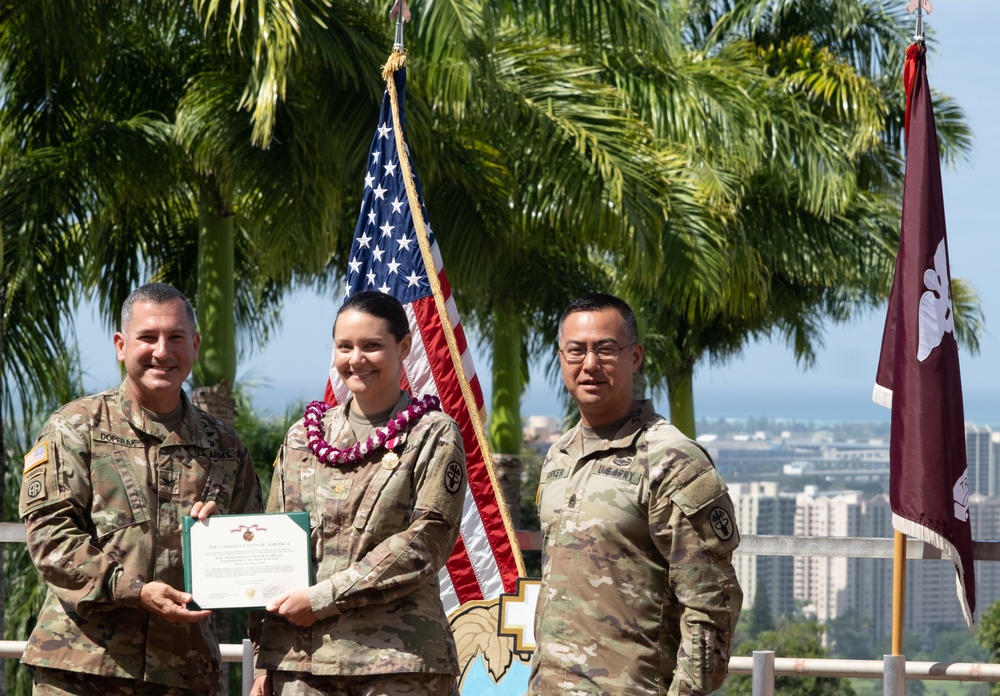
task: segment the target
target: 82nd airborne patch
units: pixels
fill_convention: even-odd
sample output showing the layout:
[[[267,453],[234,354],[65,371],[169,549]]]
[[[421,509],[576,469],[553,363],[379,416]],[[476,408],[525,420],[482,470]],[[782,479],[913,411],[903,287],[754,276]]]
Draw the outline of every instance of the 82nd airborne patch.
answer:
[[[28,482],[25,489],[27,500],[32,501],[44,497],[45,493],[44,478],[40,476]]]

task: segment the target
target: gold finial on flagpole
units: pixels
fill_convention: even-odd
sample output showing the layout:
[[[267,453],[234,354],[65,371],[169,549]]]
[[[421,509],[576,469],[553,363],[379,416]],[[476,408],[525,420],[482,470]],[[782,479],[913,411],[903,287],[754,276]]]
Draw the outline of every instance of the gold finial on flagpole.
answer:
[[[923,13],[930,15],[933,11],[933,7],[930,0],[910,0],[907,6],[908,13],[912,14],[916,11],[916,26],[914,38],[915,41],[924,42]]]
[[[394,46],[392,54],[382,69],[383,78],[388,81],[394,72],[406,66],[406,51],[403,40],[403,23],[410,21],[411,15],[406,0],[395,0],[394,4],[390,11],[390,18],[396,21]]]
[[[401,53],[405,53],[405,49],[403,39],[403,22],[410,22],[411,16],[406,0],[395,0],[394,4],[390,12],[390,18],[396,20],[396,24],[395,39],[393,48],[394,52]]]

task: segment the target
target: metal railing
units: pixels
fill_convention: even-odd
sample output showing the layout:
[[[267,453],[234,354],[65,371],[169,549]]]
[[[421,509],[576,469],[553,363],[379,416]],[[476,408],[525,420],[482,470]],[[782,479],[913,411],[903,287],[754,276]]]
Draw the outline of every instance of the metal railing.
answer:
[[[950,681],[1000,682],[1000,664],[966,663],[943,663],[906,661],[904,656],[885,655],[882,661],[872,660],[848,660],[809,658],[776,658],[773,651],[755,651],[752,657],[731,657],[729,665],[728,674],[752,675],[752,696],[775,696],[775,676],[803,676],[861,678],[881,678],[883,682],[883,696],[905,696],[905,679]]]
[[[241,693],[245,696],[249,694],[254,682],[254,659],[252,643],[249,639],[244,639],[241,644],[220,644],[221,657],[223,662],[232,663],[242,663],[242,672]],[[26,647],[27,641],[15,641],[1,640],[0,645],[0,659],[20,659]]]
[[[775,678],[779,676],[803,676],[858,678],[882,678],[884,696],[904,696],[906,679],[987,682],[1000,682],[1000,664],[922,662],[906,661],[904,656],[884,656],[883,660],[861,660],[776,657],[772,651],[755,651],[752,657],[735,656],[730,659],[728,674],[753,675],[753,696],[773,696]],[[893,558],[893,539],[745,535],[736,553],[742,555],[787,556],[820,556],[882,558]],[[253,652],[251,642],[245,639],[242,644],[221,644],[223,662],[242,662],[242,693],[248,694],[253,682]],[[910,538],[907,543],[907,559],[941,559],[942,555],[935,546]],[[1000,561],[1000,541],[973,541],[973,551],[975,560]],[[23,525],[19,523],[0,523],[0,543],[24,543],[26,539]],[[541,546],[541,533],[536,531],[517,531],[517,540],[522,550],[537,551]],[[26,645],[26,641],[0,641],[0,659],[20,659]]]
[[[821,537],[742,535],[740,544],[735,553],[741,555],[786,556],[822,556],[868,558],[893,558],[893,538]],[[939,549],[923,541],[910,538],[907,542],[907,559],[939,560],[943,558]],[[1000,541],[973,541],[974,560],[1000,561]],[[538,551],[541,547],[541,531],[517,531],[517,539],[521,550]]]

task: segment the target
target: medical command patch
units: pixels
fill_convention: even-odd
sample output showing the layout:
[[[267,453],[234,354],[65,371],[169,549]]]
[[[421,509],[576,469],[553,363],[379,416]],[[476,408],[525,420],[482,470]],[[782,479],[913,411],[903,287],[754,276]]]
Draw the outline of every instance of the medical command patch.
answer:
[[[24,456],[24,464],[23,473],[27,473],[34,468],[48,461],[48,456],[47,443],[42,442]]]

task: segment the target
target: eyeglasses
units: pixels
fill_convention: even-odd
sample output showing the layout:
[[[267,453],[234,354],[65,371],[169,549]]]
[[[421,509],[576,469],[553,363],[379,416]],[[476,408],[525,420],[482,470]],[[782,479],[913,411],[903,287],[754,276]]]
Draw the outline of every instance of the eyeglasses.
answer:
[[[588,353],[593,352],[599,363],[608,363],[616,361],[619,357],[621,352],[635,345],[636,341],[623,346],[619,346],[613,343],[607,343],[601,344],[593,348],[587,348],[581,345],[575,345],[562,349],[558,350],[567,364],[580,364],[584,362]]]

